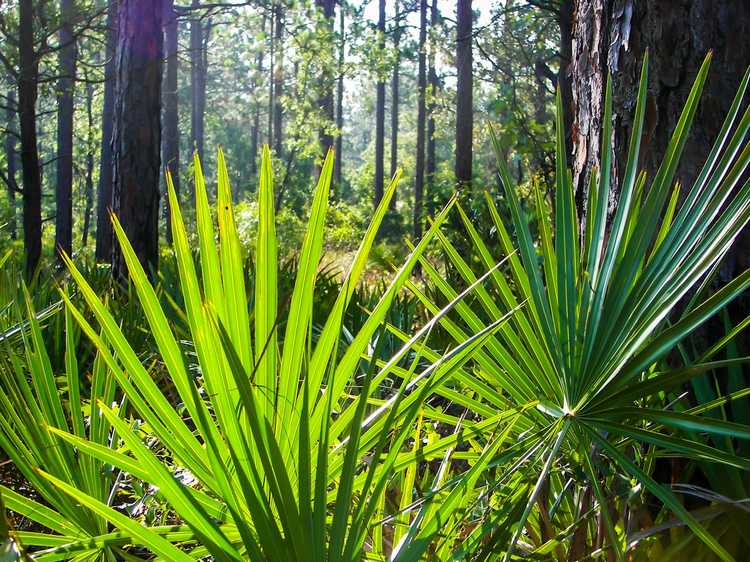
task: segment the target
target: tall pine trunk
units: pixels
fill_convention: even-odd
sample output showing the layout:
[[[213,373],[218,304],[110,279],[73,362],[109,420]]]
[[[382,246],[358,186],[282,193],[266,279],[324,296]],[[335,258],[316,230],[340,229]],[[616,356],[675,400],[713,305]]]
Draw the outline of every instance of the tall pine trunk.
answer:
[[[399,1],[395,0],[395,16],[393,38],[393,46],[395,57],[391,83],[391,134],[390,167],[390,177],[394,176],[398,167],[398,144],[399,122],[399,80],[400,76],[399,72],[400,60],[400,43],[401,33],[400,24]],[[396,199],[395,194],[391,201],[391,208],[395,207]]]
[[[275,55],[272,86],[273,86],[273,146],[277,156],[280,157],[282,153],[283,143],[283,108],[282,101],[284,82],[284,47],[283,43],[284,25],[284,7],[282,3],[279,3],[274,6],[275,12],[275,26],[274,39]]]
[[[7,165],[7,176],[6,180],[10,213],[9,224],[11,239],[16,240],[17,236],[16,205],[16,195],[18,188],[16,177],[17,165],[16,160],[17,142],[17,131],[15,126],[16,106],[16,98],[15,91],[9,90],[7,97],[6,118],[5,153]]]
[[[374,204],[376,208],[379,204],[384,194],[384,146],[385,124],[385,82],[379,73],[377,80],[376,93],[375,168],[374,197]],[[379,0],[378,39],[378,48],[381,53],[385,47],[384,39],[385,29],[385,0]]]
[[[334,139],[331,129],[334,123],[334,87],[335,83],[334,74],[334,70],[331,65],[325,64],[322,69],[318,80],[322,82],[322,93],[319,99],[319,105],[323,119],[323,126],[319,133],[319,140],[321,147],[321,154],[325,156],[330,149],[333,148]],[[325,31],[331,39],[333,38],[333,30],[335,6],[334,0],[315,0],[315,3],[324,20]],[[331,40],[330,46],[333,50],[333,41]]]
[[[418,57],[418,95],[416,156],[413,219],[413,226],[414,240],[418,241],[422,237],[423,204],[425,165],[425,130],[426,108],[426,51],[427,11],[427,0],[420,0],[419,52]]]
[[[250,172],[254,182],[257,175],[258,167],[258,153],[260,129],[260,105],[261,94],[259,85],[262,83],[262,77],[264,58],[264,49],[262,43],[256,55],[252,86],[254,100],[253,109],[253,120],[251,129],[250,148]],[[265,11],[262,18],[261,26],[264,36],[266,32],[266,23],[267,19]]]
[[[337,88],[336,109],[336,127],[337,131],[335,143],[334,176],[334,186],[335,184],[334,196],[340,196],[342,181],[342,168],[343,126],[344,122],[343,115],[343,109],[345,58],[345,15],[344,2],[339,2],[339,43]]]
[[[42,186],[36,127],[36,104],[38,93],[38,61],[34,43],[34,0],[19,0],[19,67],[18,96],[19,118],[21,138],[21,154],[23,185],[23,224],[26,261],[25,267],[27,278],[31,278],[39,264],[42,249],[41,208],[41,192]]]
[[[435,98],[438,88],[438,81],[435,63],[437,47],[437,33],[436,29],[439,15],[437,1],[433,0],[431,6],[430,28],[431,32],[431,38],[429,46],[428,69],[428,80],[430,99],[427,109],[428,116],[427,118],[425,180],[427,195],[427,215],[432,216],[434,211],[433,206],[435,197],[434,190],[434,181],[437,163],[436,158],[435,117],[436,107]]]
[[[94,87],[86,75],[87,80],[85,86],[87,130],[86,155],[85,184],[85,201],[84,220],[82,236],[82,248],[87,246],[90,230],[94,193],[93,182],[93,178],[95,158],[95,145],[94,141],[95,129],[93,109]]]
[[[76,70],[76,60],[77,50],[73,32],[73,21],[75,5],[73,0],[60,0],[61,22],[59,34],[60,47],[58,58],[60,76],[57,86],[57,168],[55,238],[56,249],[70,255],[72,251],[72,225],[73,147],[74,89]]]
[[[206,73],[204,66],[204,27],[197,10],[190,26],[190,50],[191,72],[191,141],[192,149],[197,151],[199,156],[203,161],[204,151],[204,127],[205,107]],[[192,0],[192,7],[200,6],[200,0]]]
[[[458,187],[470,185],[472,177],[473,106],[472,44],[472,13],[471,0],[457,0],[457,27],[456,50],[457,88],[455,158],[455,174]]]
[[[170,172],[176,193],[180,194],[179,106],[178,83],[178,26],[177,15],[174,9],[174,0],[164,0],[164,28],[166,68],[163,97],[164,105],[164,124],[163,157],[164,167]],[[166,232],[167,242],[171,244],[172,240],[171,222],[169,216],[169,209],[168,198],[165,202],[166,215]]]
[[[118,15],[118,35],[113,144],[114,209],[132,245],[136,255],[147,271],[155,272],[158,265],[158,228],[161,130],[161,95],[163,51],[162,6],[150,0],[120,0]],[[118,246],[113,253],[113,265],[115,276],[122,277],[126,276],[126,267]]]
[[[105,52],[103,108],[101,122],[102,134],[100,156],[99,179],[97,191],[96,247],[95,256],[97,262],[109,262],[112,258],[113,233],[110,219],[108,214],[113,205],[113,182],[112,137],[114,118],[115,75],[117,38],[117,6],[118,0],[108,0],[107,7],[107,13],[106,48]]]

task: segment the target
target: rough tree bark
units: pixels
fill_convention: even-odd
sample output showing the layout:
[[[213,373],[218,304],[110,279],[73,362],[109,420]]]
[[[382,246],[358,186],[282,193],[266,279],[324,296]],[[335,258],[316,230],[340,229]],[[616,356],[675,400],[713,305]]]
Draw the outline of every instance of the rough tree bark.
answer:
[[[120,0],[118,14],[118,31],[113,146],[114,209],[132,245],[136,255],[147,271],[155,272],[158,265],[158,231],[161,127],[160,119],[163,48],[162,6],[150,0]],[[126,276],[126,267],[119,246],[115,245],[112,258],[115,275],[120,278]]]
[[[60,76],[57,86],[57,172],[56,195],[55,236],[56,250],[72,255],[72,220],[73,154],[74,83],[75,85],[77,48],[73,32],[73,22],[75,6],[73,0],[60,0],[61,21],[59,33],[60,48],[58,58]]]
[[[16,205],[16,195],[18,188],[16,177],[17,168],[16,157],[16,149],[17,133],[15,125],[15,114],[16,97],[14,91],[10,90],[7,96],[6,119],[5,152],[7,167],[6,188],[7,186],[10,211],[9,227],[12,240],[16,240],[17,236]]]
[[[470,185],[472,177],[473,104],[472,46],[472,13],[471,0],[457,0],[457,27],[456,50],[457,86],[455,168],[456,183],[459,187]]]
[[[204,66],[204,29],[199,12],[195,10],[195,17],[191,20],[190,31],[191,90],[191,144],[193,149],[197,151],[199,156],[203,161],[204,149],[204,126],[206,79],[206,70]],[[192,0],[192,8],[200,5],[200,0]]]
[[[339,43],[337,88],[336,109],[336,125],[337,131],[335,143],[334,176],[334,196],[340,195],[342,180],[342,166],[343,126],[344,122],[343,115],[343,109],[345,58],[345,9],[343,0],[339,4]]]
[[[114,116],[115,63],[117,40],[117,0],[108,0],[107,9],[107,24],[104,76],[105,80],[104,85],[102,118],[101,122],[102,134],[100,157],[99,179],[97,191],[97,199],[96,242],[95,257],[97,262],[110,262],[112,255],[113,231],[108,213],[113,204],[113,191],[112,136]]]
[[[384,146],[385,124],[385,82],[379,74],[376,89],[376,120],[375,143],[375,167],[374,190],[374,207],[378,206],[384,194]],[[379,34],[378,45],[378,49],[381,53],[385,48],[385,0],[379,0],[379,16],[377,29]]]
[[[642,142],[640,167],[653,179],[701,62],[710,49],[714,51],[714,58],[676,176],[683,186],[692,185],[717,135],[743,74],[750,63],[750,43],[746,40],[750,29],[750,3],[737,0],[655,0],[648,2],[629,0],[576,0],[573,30],[571,76],[574,105],[574,157],[572,162],[579,212],[584,213],[585,191],[591,171],[599,162],[606,73],[613,75],[613,141],[615,154],[609,207],[616,201],[625,164],[635,105],[639,72],[645,50],[649,50],[649,77],[647,106]],[[723,282],[750,266],[750,233],[744,232],[720,271]],[[749,309],[748,296],[733,305],[733,311],[744,317]]]
[[[436,28],[438,24],[439,13],[436,0],[432,0],[431,7],[430,27],[431,33],[428,58],[428,80],[430,99],[427,109],[428,116],[427,120],[425,178],[427,197],[427,212],[428,216],[433,216],[434,184],[434,179],[436,168],[435,112],[436,108],[435,98],[438,87],[438,79],[435,64],[437,46]]]
[[[426,50],[427,14],[427,0],[420,0],[420,18],[418,64],[418,81],[417,136],[416,149],[415,180],[413,218],[413,232],[415,241],[422,238],[423,203],[425,166],[425,130],[426,108]]]
[[[19,63],[18,96],[19,118],[21,138],[21,154],[23,185],[23,221],[26,262],[25,266],[27,278],[32,277],[40,261],[42,248],[41,209],[41,192],[42,186],[36,127],[36,102],[38,94],[38,67],[39,63],[34,44],[34,0],[19,0]]]
[[[643,4],[632,0],[577,0],[573,30],[571,76],[574,105],[574,157],[572,162],[575,187],[583,195],[592,169],[599,161],[606,75],[611,72],[613,79],[613,139],[615,155],[613,166],[613,187],[609,203],[616,201],[619,179],[623,173],[635,106],[640,67],[646,48],[650,59],[647,109],[641,152],[641,167],[652,177],[658,167],[700,65],[709,50],[714,50],[714,60],[677,174],[677,179],[684,185],[690,185],[697,175],[719,130],[743,74],[750,62],[750,46],[743,38],[750,29],[750,3],[731,0],[657,0]]]
[[[163,96],[164,106],[163,124],[164,128],[163,155],[164,167],[170,172],[176,193],[180,194],[180,181],[179,120],[178,69],[178,26],[177,15],[174,9],[174,0],[164,0],[164,30],[166,65],[165,79]],[[169,217],[169,206],[168,199],[165,199],[166,219],[166,235],[168,244],[172,243],[171,221]]]

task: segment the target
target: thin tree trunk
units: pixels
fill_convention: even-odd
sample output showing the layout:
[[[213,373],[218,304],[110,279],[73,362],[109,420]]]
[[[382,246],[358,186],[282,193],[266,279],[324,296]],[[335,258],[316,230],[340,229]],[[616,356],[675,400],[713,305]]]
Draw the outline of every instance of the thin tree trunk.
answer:
[[[376,106],[375,171],[374,202],[375,208],[379,205],[384,193],[384,145],[385,123],[385,82],[379,74],[376,89]],[[385,48],[384,36],[385,32],[385,0],[379,0],[378,39],[378,48],[381,53]]]
[[[113,138],[113,166],[115,211],[138,258],[148,271],[155,272],[158,265],[158,232],[161,126],[160,120],[163,48],[162,6],[149,0],[120,0],[118,16],[118,40],[115,94],[116,108]],[[120,278],[126,276],[126,266],[117,246],[113,255],[114,274]]]
[[[204,56],[203,51],[204,43],[203,36],[204,30],[200,17],[197,13],[192,21],[191,19],[190,34],[191,85],[191,141],[192,149],[196,150],[202,162],[204,154],[204,127],[205,105],[205,90],[206,70],[204,66]],[[192,0],[192,7],[200,6],[200,0]]]
[[[284,6],[280,3],[275,6],[275,47],[276,51],[275,56],[275,65],[273,77],[273,144],[277,157],[281,157],[283,145],[283,110],[282,101],[284,81],[284,47],[283,43],[284,23]]]
[[[430,99],[427,110],[428,114],[426,139],[427,149],[425,171],[425,179],[427,195],[427,212],[429,216],[433,216],[434,211],[433,207],[434,193],[434,179],[437,165],[436,156],[435,121],[435,115],[436,107],[435,98],[438,87],[438,80],[435,65],[435,61],[437,48],[436,41],[437,41],[436,30],[439,15],[437,4],[437,0],[432,0],[430,24],[431,36],[429,48],[428,73],[429,95]]]
[[[164,106],[164,129],[163,158],[164,166],[171,175],[175,191],[179,197],[180,185],[179,116],[178,74],[178,26],[177,15],[174,10],[174,0],[164,0],[164,30],[166,63],[165,90],[163,94]],[[166,222],[166,235],[168,244],[172,244],[172,236],[170,214],[168,198],[165,198]]]
[[[420,0],[419,52],[418,57],[418,94],[416,160],[415,171],[415,180],[413,224],[414,241],[420,240],[422,234],[423,208],[425,164],[425,130],[426,108],[426,43],[427,21],[427,0]]]
[[[18,190],[18,185],[16,179],[17,164],[16,161],[16,139],[17,131],[15,127],[16,103],[15,91],[9,90],[7,98],[8,100],[6,110],[6,123],[7,131],[5,137],[5,151],[7,166],[7,184],[10,214],[9,224],[11,239],[17,240],[16,199],[16,194]]]
[[[325,64],[318,79],[322,82],[322,88],[323,92],[319,100],[319,105],[322,115],[324,123],[319,133],[319,140],[321,147],[321,153],[324,157],[332,147],[333,149],[334,139],[331,129],[334,123],[334,72],[332,66]],[[333,49],[333,29],[335,8],[335,4],[334,0],[315,0],[316,7],[320,10],[325,21],[326,32],[331,39],[330,45]]]
[[[255,100],[254,105],[253,121],[251,130],[250,163],[250,171],[254,181],[257,174],[258,149],[260,129],[260,85],[263,70],[264,50],[262,44],[256,55],[254,74],[252,85],[253,95]],[[264,36],[266,31],[266,16],[265,11],[262,18],[261,26]]]
[[[343,111],[345,59],[345,14],[344,1],[339,2],[339,42],[337,90],[336,107],[336,129],[334,169],[334,196],[341,196],[342,174],[343,124],[344,126]]]
[[[473,108],[472,42],[472,13],[471,0],[457,0],[457,27],[456,50],[457,84],[455,171],[456,180],[459,187],[470,185],[472,177]]]
[[[85,86],[86,100],[87,132],[86,159],[85,186],[85,200],[84,221],[82,237],[82,246],[84,249],[87,245],[89,236],[93,203],[94,188],[93,187],[93,175],[95,158],[94,125],[93,105],[94,87],[92,83],[88,81]]]
[[[566,150],[569,163],[572,159],[573,149],[572,122],[573,116],[573,96],[569,69],[572,59],[573,16],[574,0],[561,0],[558,15],[558,24],[560,32],[560,46],[559,50],[560,58],[557,85],[560,90],[564,115]]]
[[[275,26],[277,15],[276,5],[271,6],[271,15],[269,39],[270,46],[269,50],[268,83],[268,98],[267,121],[267,129],[266,142],[269,147],[273,147],[273,139],[274,105],[275,67],[275,51],[276,47],[275,30]]]
[[[61,22],[59,37],[61,47],[58,58],[59,70],[61,74],[58,84],[57,103],[57,167],[55,235],[56,249],[68,255],[72,255],[72,220],[73,153],[74,86],[76,71],[76,44],[73,33],[74,0],[60,0]]]
[[[36,103],[38,92],[38,59],[34,47],[33,0],[19,0],[19,72],[18,93],[19,117],[21,136],[21,153],[23,184],[23,213],[24,239],[26,258],[26,278],[31,278],[35,272],[40,261],[42,248],[41,211],[41,191],[42,187],[36,127]]]
[[[108,214],[113,205],[113,184],[112,137],[114,118],[114,101],[117,34],[117,0],[108,0],[107,9],[107,18],[105,75],[102,117],[101,123],[102,131],[100,158],[99,179],[97,193],[96,249],[95,256],[97,262],[109,262],[112,258],[113,233],[110,219]]]
[[[400,54],[400,43],[401,33],[400,24],[399,1],[395,0],[395,26],[393,40],[393,44],[395,55],[395,61],[392,75],[391,86],[391,143],[390,166],[390,174],[392,178],[395,174],[398,166],[398,140],[399,118],[399,76]],[[395,194],[391,202],[391,208],[395,207],[396,199]]]

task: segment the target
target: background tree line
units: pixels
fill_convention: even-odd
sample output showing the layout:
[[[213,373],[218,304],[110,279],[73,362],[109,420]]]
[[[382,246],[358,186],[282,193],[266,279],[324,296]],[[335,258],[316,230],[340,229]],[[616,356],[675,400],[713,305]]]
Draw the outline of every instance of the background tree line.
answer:
[[[257,180],[259,147],[266,142],[276,154],[277,206],[302,215],[325,150],[336,148],[334,195],[339,204],[366,210],[379,201],[388,178],[400,167],[406,171],[388,221],[389,234],[419,236],[427,217],[457,187],[470,196],[496,184],[485,122],[497,123],[520,186],[534,182],[553,190],[554,93],[559,88],[566,120],[568,148],[581,208],[591,172],[597,164],[605,78],[611,72],[615,86],[615,148],[621,153],[628,137],[640,62],[648,48],[652,63],[645,154],[642,164],[650,175],[673,127],[700,59],[712,48],[717,59],[699,114],[679,180],[687,184],[699,173],[689,165],[707,152],[750,56],[745,36],[748,6],[739,0],[717,2],[604,0],[497,0],[489,2],[408,0],[336,1],[263,0],[224,2],[159,0],[22,0],[0,3],[3,135],[0,177],[7,188],[7,233],[23,238],[28,275],[36,269],[45,247],[85,253],[93,243],[96,260],[119,265],[107,214],[110,207],[118,214],[142,261],[154,269],[158,262],[160,232],[169,239],[164,217],[163,168],[168,168],[182,197],[191,194],[192,151],[196,151],[209,173],[214,167],[214,147],[222,144],[232,165],[235,196],[251,199]],[[623,158],[613,161],[613,202]]]

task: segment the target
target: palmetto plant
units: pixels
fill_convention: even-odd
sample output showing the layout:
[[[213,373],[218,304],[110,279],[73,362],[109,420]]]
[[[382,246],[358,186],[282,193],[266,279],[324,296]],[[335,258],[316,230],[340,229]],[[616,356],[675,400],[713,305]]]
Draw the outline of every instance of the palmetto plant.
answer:
[[[705,414],[730,400],[748,395],[746,387],[690,409],[669,401],[691,379],[714,368],[741,365],[748,357],[717,360],[714,356],[736,335],[740,325],[694,361],[672,369],[664,359],[680,342],[750,285],[749,270],[706,298],[704,288],[750,217],[750,182],[739,185],[750,160],[746,136],[750,123],[750,109],[738,117],[750,75],[745,75],[716,143],[694,185],[682,195],[673,179],[709,67],[710,55],[702,65],[657,174],[649,179],[637,169],[646,98],[647,64],[644,60],[631,141],[612,224],[607,223],[612,161],[612,84],[607,83],[601,167],[589,185],[585,233],[580,238],[572,184],[567,166],[559,98],[557,133],[557,179],[553,222],[549,222],[545,199],[537,188],[535,198],[539,239],[534,240],[494,134],[505,201],[513,218],[517,249],[491,198],[487,199],[501,249],[508,258],[508,270],[491,273],[491,287],[477,286],[475,306],[460,303],[441,325],[459,343],[492,319],[526,299],[529,304],[492,336],[476,356],[477,368],[462,373],[453,390],[467,394],[476,402],[467,416],[479,425],[497,408],[527,408],[514,428],[512,444],[503,447],[486,477],[478,480],[467,507],[471,530],[458,546],[460,555],[480,559],[502,552],[504,560],[531,554],[561,561],[606,554],[623,561],[630,536],[629,497],[650,493],[665,507],[661,518],[675,516],[723,560],[733,559],[718,537],[707,532],[669,486],[657,482],[652,473],[657,458],[677,456],[745,471],[750,469],[750,461],[722,445],[724,439],[750,439],[750,427]],[[485,242],[462,210],[457,206],[476,254],[487,269],[496,264],[493,245]],[[477,281],[471,267],[446,236],[437,234],[446,256],[468,285]],[[422,258],[423,271],[448,301],[457,293],[436,266]],[[414,284],[411,289],[433,312],[438,307]],[[456,548],[456,535],[446,531],[447,552]],[[484,448],[494,441],[483,436]]]
[[[99,327],[63,292],[67,311],[95,347],[109,380],[117,383],[127,404],[113,407],[111,396],[93,395],[91,417],[112,428],[107,443],[54,422],[53,412],[37,420],[44,434],[55,434],[61,451],[75,450],[80,463],[110,464],[133,478],[152,484],[181,523],[171,528],[146,527],[110,506],[103,495],[71,480],[48,464],[38,463],[31,477],[69,497],[72,505],[119,530],[106,539],[145,547],[161,559],[175,561],[210,557],[214,560],[325,561],[384,559],[383,525],[387,487],[394,478],[413,479],[417,456],[407,440],[413,439],[425,398],[464,365],[511,314],[502,315],[470,338],[430,361],[421,354],[434,324],[472,288],[467,289],[418,332],[378,369],[375,361],[362,361],[365,354],[378,358],[385,338],[375,338],[391,305],[454,203],[450,202],[400,268],[360,328],[345,345],[341,343],[342,321],[398,181],[395,177],[376,212],[324,326],[314,332],[312,326],[315,281],[323,246],[323,229],[333,166],[331,153],[325,161],[313,202],[290,301],[278,303],[277,252],[274,224],[272,168],[267,148],[263,155],[258,199],[260,216],[254,270],[252,308],[249,303],[224,158],[219,152],[217,205],[218,241],[200,165],[196,158],[196,215],[199,245],[199,276],[174,190],[168,182],[174,248],[191,345],[187,348],[175,335],[159,299],[115,217],[113,223],[134,288],[165,369],[181,401],[174,406],[135,352],[112,313],[70,259],[65,258],[77,289]],[[65,552],[54,557],[55,545],[45,551],[48,558],[86,555],[104,538],[97,536],[65,546]],[[397,366],[410,373],[384,402],[375,393]],[[440,530],[427,518],[402,544],[427,544]],[[434,453],[448,450],[456,440],[448,437],[430,448]],[[119,557],[136,560],[138,552],[118,552]],[[283,331],[278,328],[281,308],[287,317]],[[441,513],[454,514],[448,503],[438,508]]]

